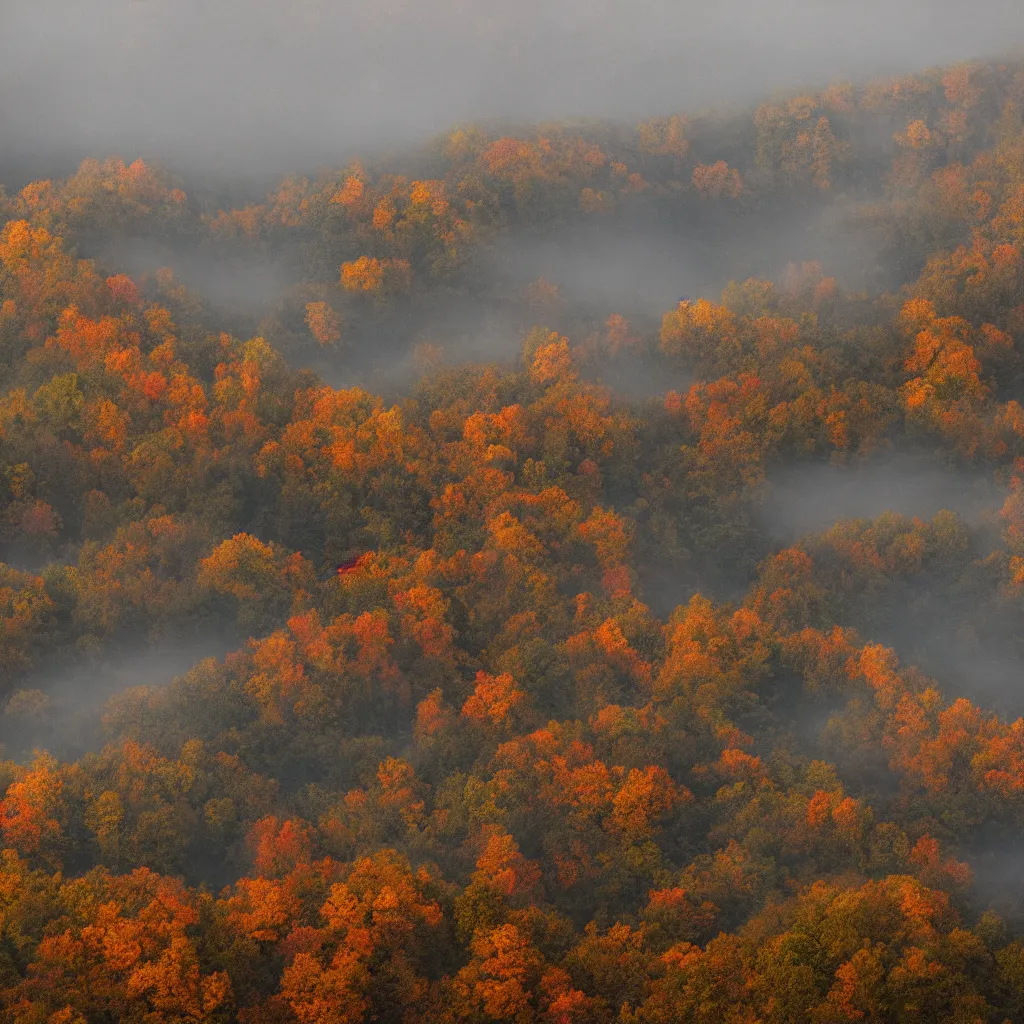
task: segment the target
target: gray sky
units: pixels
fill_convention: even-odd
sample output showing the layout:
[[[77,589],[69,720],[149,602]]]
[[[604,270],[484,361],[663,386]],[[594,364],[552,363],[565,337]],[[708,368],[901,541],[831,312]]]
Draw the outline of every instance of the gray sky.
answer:
[[[769,91],[846,76],[859,77],[1024,48],[1024,5],[1018,0],[772,0],[377,0],[48,0],[0,0],[0,162],[32,172],[57,156],[74,159],[86,154],[150,155],[183,166],[265,171],[342,159],[361,149],[420,139],[458,122],[481,117],[635,116],[753,99]]]

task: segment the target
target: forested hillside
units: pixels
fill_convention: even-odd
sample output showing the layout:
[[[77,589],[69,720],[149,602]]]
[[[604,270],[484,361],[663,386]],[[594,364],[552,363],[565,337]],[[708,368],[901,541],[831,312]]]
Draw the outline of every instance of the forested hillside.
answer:
[[[894,1021],[1024,1022],[1024,493],[1024,69],[994,62],[774,99],[753,109],[626,123],[462,126],[427,146],[279,182],[266,197],[115,156],[0,194],[0,736],[0,1018],[13,1024],[348,1024],[352,1022],[612,1024]]]

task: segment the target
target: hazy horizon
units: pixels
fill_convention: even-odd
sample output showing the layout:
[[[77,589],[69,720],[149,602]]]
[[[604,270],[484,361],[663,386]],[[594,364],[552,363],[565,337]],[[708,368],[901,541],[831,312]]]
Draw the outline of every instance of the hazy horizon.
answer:
[[[1010,53],[1024,45],[1024,7],[1006,0],[981,0],[969,7],[905,0],[849,5],[798,0],[770,6],[739,0],[712,6],[655,0],[516,4],[448,2],[416,5],[397,0],[372,6],[305,0],[283,6],[266,0],[244,5],[156,0],[102,0],[98,3],[8,1],[0,43],[0,89],[8,100],[0,114],[3,176],[20,180],[108,152],[233,174],[274,173],[342,161],[362,150],[419,142],[462,121],[496,118],[561,119],[572,117],[628,118],[755,101],[774,91],[820,85],[829,80],[915,72],[933,64]]]

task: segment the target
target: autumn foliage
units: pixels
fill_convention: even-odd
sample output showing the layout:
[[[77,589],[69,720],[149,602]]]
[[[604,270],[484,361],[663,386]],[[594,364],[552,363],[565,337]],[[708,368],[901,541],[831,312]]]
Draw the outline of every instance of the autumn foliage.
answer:
[[[0,200],[0,739],[0,1018],[13,1024],[354,1024],[360,1022],[626,1024],[1024,1020],[1024,915],[1017,878],[1024,822],[1024,723],[1017,685],[984,686],[1024,654],[1024,360],[1024,70],[981,63],[772,100],[741,116],[665,116],[629,126],[460,127],[423,156],[283,179],[264,199],[221,208],[146,161],[87,161],[66,181],[38,181]],[[503,238],[624,223],[639,210],[696,222],[766,210],[822,209],[842,194],[901,280],[853,293],[817,261],[653,309],[614,308],[615,294],[582,311],[554,269],[532,269],[498,296],[521,347],[506,361],[460,363],[438,338],[403,333],[422,310],[479,294]],[[164,269],[148,276],[79,256],[95,238],[191,239],[217,255],[286,253],[299,281],[246,338]],[[845,516],[788,534],[771,516],[800,472],[848,482],[895,452],[918,460],[957,493],[961,510]],[[69,664],[104,666],[129,638],[183,645],[205,628],[226,644],[165,686],[140,677],[96,710],[60,681]],[[332,386],[301,365],[310,352],[354,381],[368,336],[402,369],[392,387]],[[1002,858],[1014,880],[992,888]]]

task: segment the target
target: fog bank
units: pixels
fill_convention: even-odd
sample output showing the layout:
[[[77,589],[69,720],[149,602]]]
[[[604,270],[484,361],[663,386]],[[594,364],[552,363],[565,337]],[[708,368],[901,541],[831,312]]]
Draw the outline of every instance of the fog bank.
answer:
[[[856,4],[799,0],[768,4],[747,0],[708,4],[691,0],[528,0],[518,3],[458,0],[382,0],[371,5],[323,0],[87,0],[5,0],[0,38],[0,137],[4,138],[3,174],[29,177],[59,160],[115,151],[210,169],[280,171],[343,158],[358,149],[424,139],[458,121],[483,118],[633,117],[757,99],[769,92],[843,77],[861,79],[1024,46],[1024,6],[1014,0],[977,0],[972,5],[943,0],[864,0]]]

